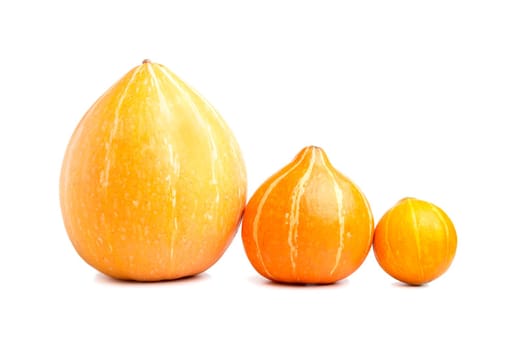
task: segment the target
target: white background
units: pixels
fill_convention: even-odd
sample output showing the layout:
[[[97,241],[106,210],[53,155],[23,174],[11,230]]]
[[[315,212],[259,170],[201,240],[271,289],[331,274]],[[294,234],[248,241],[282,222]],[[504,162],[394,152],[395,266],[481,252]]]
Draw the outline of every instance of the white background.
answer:
[[[293,348],[418,349],[469,348],[524,349],[524,198],[525,32],[525,3],[521,1],[260,1],[120,1],[47,1],[5,1],[0,4],[0,349],[36,348],[99,349],[227,348],[264,349]],[[369,198],[376,220],[399,199],[410,195],[442,206],[455,223],[458,235],[457,256],[446,275],[424,287],[416,288],[399,285],[378,267],[372,252],[359,270],[341,283],[323,287],[290,287],[268,283],[250,267],[238,234],[222,259],[200,277],[172,282],[141,284],[114,281],[99,274],[78,258],[63,228],[58,199],[58,179],[63,154],[72,131],[86,110],[110,85],[145,58],[162,63],[202,93],[219,110],[236,135],[246,160],[250,194],[269,176],[292,159],[302,147],[312,144],[323,147],[334,165],[356,183]]]

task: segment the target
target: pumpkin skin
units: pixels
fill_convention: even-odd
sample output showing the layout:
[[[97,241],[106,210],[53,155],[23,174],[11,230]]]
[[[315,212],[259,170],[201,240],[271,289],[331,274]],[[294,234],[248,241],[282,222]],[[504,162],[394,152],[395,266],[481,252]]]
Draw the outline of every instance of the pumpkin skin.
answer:
[[[275,282],[299,284],[324,284],[333,283],[350,275],[362,264],[369,252],[372,244],[374,223],[372,214],[367,199],[354,183],[334,168],[321,148],[313,146],[304,148],[291,162],[272,176],[257,189],[247,204],[242,225],[242,236],[245,252],[255,270],[263,276]]]
[[[60,201],[64,224],[69,237],[78,254],[90,265],[101,272],[114,278],[144,281],[170,280],[201,273],[214,264],[228,247],[239,225],[246,199],[246,171],[240,149],[231,131],[218,113],[209,103],[165,66],[145,60],[142,64],[132,69],[102,95],[84,115],[73,134],[65,152],[60,179]]]
[[[441,208],[429,202],[414,198],[407,197],[399,201],[383,215],[375,229],[373,246],[375,258],[384,271],[397,280],[412,285],[420,285],[428,283],[443,275],[449,268],[455,256],[457,245],[457,236],[455,228],[450,218]]]

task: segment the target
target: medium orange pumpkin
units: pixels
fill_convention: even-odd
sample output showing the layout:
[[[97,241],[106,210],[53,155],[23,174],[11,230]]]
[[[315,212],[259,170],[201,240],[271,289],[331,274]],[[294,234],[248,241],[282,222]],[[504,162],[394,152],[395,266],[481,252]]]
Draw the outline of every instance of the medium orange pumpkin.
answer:
[[[414,198],[404,198],[385,213],[375,229],[373,246],[376,259],[385,272],[400,281],[413,285],[419,285],[430,282],[445,273],[453,261],[457,245],[457,237],[454,225],[445,212],[434,204]]]
[[[104,93],[84,115],[73,134],[65,153],[60,180],[60,200],[65,228],[76,251],[89,265],[114,278],[147,281],[174,279],[197,274],[206,270],[220,258],[231,241],[238,227],[246,199],[246,171],[239,147],[231,131],[217,112],[209,103],[165,66],[145,60],[142,64],[132,69]]]
[[[374,224],[370,207],[363,193],[347,178],[334,168],[321,148],[312,146],[305,148],[287,165],[272,176],[257,189],[247,204],[242,225],[242,238],[246,254],[253,267],[263,276],[271,280],[279,282],[305,284],[323,284],[336,282],[350,275],[362,264],[371,247]]]

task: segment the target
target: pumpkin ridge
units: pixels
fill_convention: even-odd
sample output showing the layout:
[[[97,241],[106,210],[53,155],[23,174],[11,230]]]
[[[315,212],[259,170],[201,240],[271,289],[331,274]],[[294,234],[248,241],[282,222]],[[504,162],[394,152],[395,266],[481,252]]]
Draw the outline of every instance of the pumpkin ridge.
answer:
[[[418,270],[420,279],[423,280],[425,275],[423,270],[422,263],[421,240],[420,230],[417,228],[419,227],[413,201],[412,199],[408,199],[407,204],[409,207],[412,219],[412,223],[414,227],[414,235],[416,247],[416,251]]]
[[[107,189],[108,185],[110,168],[111,164],[110,155],[110,150],[120,122],[120,111],[122,107],[123,102],[128,93],[129,88],[132,84],[135,78],[140,70],[140,67],[136,67],[126,85],[117,103],[114,115],[112,126],[110,130],[109,137],[105,145],[104,169],[100,177],[102,187]]]
[[[263,259],[259,242],[259,223],[263,208],[269,196],[276,186],[287,176],[299,166],[302,161],[306,156],[306,153],[303,153],[299,160],[287,170],[285,171],[271,182],[263,194],[259,203],[257,207],[253,222],[253,230],[252,234],[256,249],[256,255],[264,270],[267,275],[271,278],[274,278],[266,266]]]
[[[336,254],[335,262],[330,272],[330,275],[333,275],[339,264],[342,254],[344,247],[345,223],[345,219],[343,211],[343,194],[341,188],[337,182],[333,173],[326,163],[325,159],[325,155],[321,153],[321,161],[328,174],[332,181],[334,186],[334,191],[336,199],[337,205],[337,211],[339,227],[339,245]]]
[[[431,205],[431,210],[437,215],[444,228],[446,239],[445,237],[446,245],[446,251],[449,253],[448,256],[452,255],[451,249],[450,238],[451,237],[449,228],[447,222],[440,209],[436,207],[432,206]]]
[[[298,255],[298,232],[300,213],[300,202],[304,194],[306,183],[310,178],[315,162],[315,150],[309,150],[304,153],[310,155],[310,161],[306,170],[302,177],[297,182],[297,184],[294,188],[291,195],[291,204],[289,224],[288,235],[288,244],[290,248],[290,258],[293,274],[296,275],[296,259]]]
[[[211,152],[210,153],[211,163],[210,167],[211,175],[211,184],[213,184],[215,188],[215,205],[219,204],[220,198],[220,193],[218,185],[216,169],[215,169],[218,164],[218,157],[217,146],[215,142],[213,137],[213,133],[209,124],[206,124],[206,122],[202,116],[199,109],[197,105],[191,96],[188,92],[184,90],[183,86],[163,67],[159,65],[159,69],[167,78],[180,93],[186,101],[190,107],[191,111],[198,121],[199,125],[203,128],[208,135],[208,144]]]
[[[173,265],[174,261],[176,240],[178,235],[179,227],[177,204],[177,195],[176,184],[180,174],[180,162],[178,158],[174,153],[172,144],[168,142],[167,136],[164,136],[162,141],[168,152],[168,164],[173,171],[166,176],[167,188],[170,193],[171,202],[170,202],[172,213],[172,222],[173,228],[169,234],[169,264]],[[160,85],[160,82],[155,72],[154,67],[149,60],[145,60],[143,63],[148,72],[156,92],[161,114],[165,118],[172,115],[171,107],[167,101],[166,97]]]

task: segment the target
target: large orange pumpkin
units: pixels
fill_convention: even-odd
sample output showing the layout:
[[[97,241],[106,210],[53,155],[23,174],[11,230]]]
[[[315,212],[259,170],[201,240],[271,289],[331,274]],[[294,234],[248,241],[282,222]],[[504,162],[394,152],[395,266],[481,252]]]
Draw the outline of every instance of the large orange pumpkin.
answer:
[[[336,282],[350,275],[361,265],[371,248],[374,224],[372,215],[367,199],[354,183],[334,168],[321,148],[312,146],[305,148],[287,165],[272,176],[258,188],[249,201],[246,208],[242,226],[242,238],[246,254],[254,268],[263,276],[277,282],[308,284],[323,284]]]
[[[174,279],[203,272],[219,259],[231,241],[239,225],[246,198],[246,178],[245,167],[239,147],[231,131],[217,112],[209,103],[165,66],[146,61],[134,68],[105,92],[86,113],[73,133],[64,157],[60,181],[60,198],[64,224],[72,244],[80,256],[89,264],[100,271],[115,278],[148,281]]]

